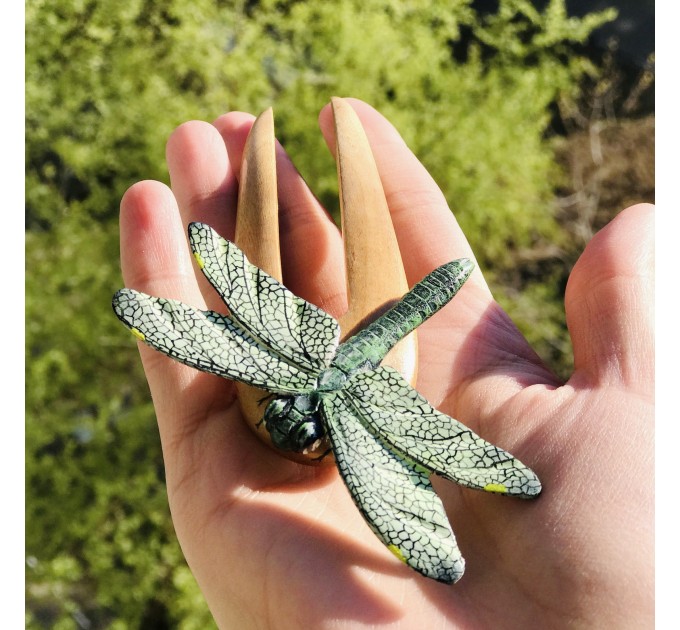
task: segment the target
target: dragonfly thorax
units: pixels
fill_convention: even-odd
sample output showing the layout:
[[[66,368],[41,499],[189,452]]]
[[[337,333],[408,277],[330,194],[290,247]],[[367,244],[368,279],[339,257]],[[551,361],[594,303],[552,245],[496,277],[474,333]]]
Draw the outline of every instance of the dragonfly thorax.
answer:
[[[318,447],[326,432],[319,414],[319,396],[315,393],[295,396],[279,397],[271,401],[265,410],[263,419],[273,444],[279,449],[302,453],[314,450]]]
[[[322,392],[327,392],[341,389],[345,386],[347,379],[347,375],[343,371],[336,367],[329,367],[320,373],[317,382],[317,391]]]

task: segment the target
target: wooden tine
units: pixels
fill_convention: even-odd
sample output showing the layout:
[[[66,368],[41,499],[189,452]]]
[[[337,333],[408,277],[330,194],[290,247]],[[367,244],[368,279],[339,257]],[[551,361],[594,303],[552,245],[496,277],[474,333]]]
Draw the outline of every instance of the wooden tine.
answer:
[[[251,262],[282,283],[282,274],[279,239],[278,202],[275,151],[275,141],[273,111],[269,108],[257,117],[247,137],[242,159],[234,241]],[[261,423],[268,393],[252,386],[237,382],[236,386],[241,409],[247,423],[260,439],[273,448],[268,432]],[[288,453],[282,454],[297,461],[305,461],[306,457]]]
[[[375,163],[365,133],[355,112],[347,102],[339,98],[332,98],[336,135],[336,158],[338,171],[349,302],[348,312],[340,319],[343,339],[352,334],[375,319],[408,290],[404,269],[386,201]],[[244,149],[239,191],[235,241],[253,263],[277,279],[282,280],[278,226],[278,211],[273,113],[271,107],[259,116],[252,127]],[[273,448],[269,435],[261,422],[267,393],[254,387],[236,383],[242,410],[247,422],[261,440]],[[397,369],[414,385],[417,371],[417,340],[413,332],[390,352],[383,362]],[[333,457],[319,458],[323,452],[301,454],[277,451],[291,460],[307,464],[332,463]]]
[[[340,320],[343,338],[350,336],[376,319],[409,290],[396,236],[376,164],[367,138],[360,121],[352,107],[343,98],[333,97],[332,102],[336,135],[336,159],[339,183],[342,229],[344,245],[349,309]],[[383,361],[383,365],[394,367],[414,386],[417,374],[417,338],[414,332],[394,347]]]
[[[274,126],[273,112],[270,107],[260,115],[254,123],[247,139],[242,158],[235,236],[235,242],[246,254],[251,262],[281,282],[282,274],[279,240],[279,230]]]

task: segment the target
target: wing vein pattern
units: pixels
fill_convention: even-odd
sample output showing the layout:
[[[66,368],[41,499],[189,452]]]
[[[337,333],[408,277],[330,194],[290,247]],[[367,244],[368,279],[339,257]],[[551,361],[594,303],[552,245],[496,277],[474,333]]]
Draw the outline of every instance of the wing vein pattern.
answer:
[[[339,471],[356,505],[375,534],[400,559],[423,575],[445,583],[455,582],[463,575],[464,563],[441,501],[430,483],[427,471],[410,460],[394,452],[366,427],[370,425],[370,419],[363,416],[362,410],[355,407],[353,399],[343,389],[322,397],[322,412],[329,429],[329,436]]]
[[[192,223],[189,227],[190,243],[206,277],[228,306],[232,319],[239,325],[287,360],[300,364],[304,368],[316,372],[328,366],[338,344],[340,331],[338,322],[321,309],[296,296],[285,288],[282,284],[248,261],[245,255],[232,243],[222,238],[208,224]]]
[[[392,368],[383,366],[374,370],[356,374],[350,380],[346,389],[353,402],[370,421],[371,428],[393,448],[429,470],[467,487],[512,495],[522,498],[534,497],[541,491],[541,485],[535,473],[506,451],[484,440],[460,422],[436,410]]]
[[[115,294],[113,302],[114,311],[122,322],[147,344],[159,351],[189,366],[224,377],[264,388],[274,393],[295,394],[312,391],[316,385],[316,374],[283,359],[229,318],[213,311],[203,311],[184,304],[178,301],[154,297],[131,289],[122,289]]]

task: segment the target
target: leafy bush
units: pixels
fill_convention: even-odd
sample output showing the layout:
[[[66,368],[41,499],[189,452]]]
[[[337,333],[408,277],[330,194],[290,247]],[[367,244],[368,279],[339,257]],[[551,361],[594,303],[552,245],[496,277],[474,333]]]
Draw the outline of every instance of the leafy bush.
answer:
[[[26,6],[27,260],[26,312],[27,390],[27,627],[209,627],[210,617],[175,541],[163,487],[163,466],[151,404],[134,345],[110,312],[110,295],[122,285],[118,269],[117,204],[125,189],[140,178],[164,179],[164,142],[175,125],[192,118],[211,119],[233,108],[257,112],[274,105],[278,132],[315,192],[337,210],[335,169],[316,127],[317,112],[333,94],[357,96],[371,103],[391,119],[440,184],[483,263],[494,273],[510,266],[516,250],[561,237],[550,210],[554,164],[546,134],[552,105],[559,95],[573,91],[581,74],[592,69],[572,51],[610,12],[577,20],[565,14],[563,0],[553,0],[541,14],[523,0],[501,0],[498,12],[483,19],[471,9],[471,0],[435,3],[424,0],[350,0],[326,1],[148,0],[29,0]],[[560,296],[546,288],[522,297],[521,310],[553,313]],[[558,336],[551,315],[542,333]]]

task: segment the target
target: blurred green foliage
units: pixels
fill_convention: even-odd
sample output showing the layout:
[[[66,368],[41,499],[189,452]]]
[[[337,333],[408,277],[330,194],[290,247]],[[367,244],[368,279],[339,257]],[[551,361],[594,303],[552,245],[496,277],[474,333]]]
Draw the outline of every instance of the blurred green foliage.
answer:
[[[513,266],[516,252],[563,237],[550,209],[555,170],[552,148],[546,137],[552,104],[575,91],[580,76],[595,70],[573,51],[595,27],[614,17],[610,11],[576,20],[566,14],[563,0],[553,0],[542,13],[526,0],[501,0],[497,14],[480,17],[466,0],[433,3],[428,0],[245,0],[127,0],[29,0],[26,5],[26,176],[27,528],[27,628],[211,627],[210,616],[174,538],[165,496],[163,466],[152,408],[134,344],[109,310],[111,294],[122,285],[118,267],[117,207],[124,190],[138,179],[166,179],[163,144],[175,125],[192,118],[211,120],[227,110],[261,111],[273,104],[278,134],[316,194],[337,213],[336,170],[317,129],[317,113],[333,94],[361,97],[384,113],[396,126],[442,188],[482,263],[494,279]],[[520,295],[498,285],[499,296],[516,311],[528,332],[568,354],[561,320],[560,287],[542,284]]]

